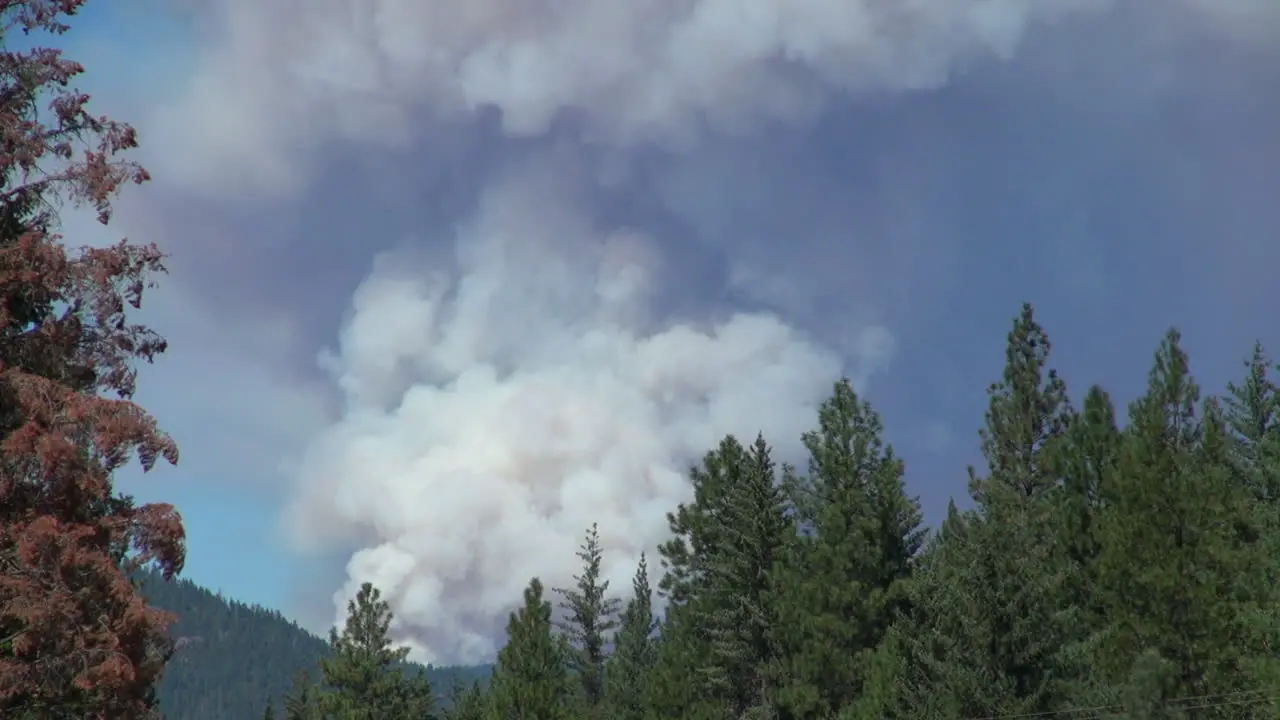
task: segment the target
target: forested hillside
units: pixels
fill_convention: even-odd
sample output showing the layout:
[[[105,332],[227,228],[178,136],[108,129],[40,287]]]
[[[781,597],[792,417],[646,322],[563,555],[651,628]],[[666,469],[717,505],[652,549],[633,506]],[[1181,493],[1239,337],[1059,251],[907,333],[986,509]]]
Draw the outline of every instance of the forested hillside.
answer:
[[[227,720],[256,717],[270,701],[280,702],[299,672],[313,672],[328,653],[327,643],[271,609],[248,605],[220,596],[188,580],[164,581],[152,572],[142,576],[141,591],[150,603],[177,616],[172,632],[177,648],[165,671],[158,688],[159,708],[167,720]],[[433,687],[448,690],[456,680],[470,684],[478,679],[487,679],[491,666],[441,668],[407,665],[409,672],[424,672]]]

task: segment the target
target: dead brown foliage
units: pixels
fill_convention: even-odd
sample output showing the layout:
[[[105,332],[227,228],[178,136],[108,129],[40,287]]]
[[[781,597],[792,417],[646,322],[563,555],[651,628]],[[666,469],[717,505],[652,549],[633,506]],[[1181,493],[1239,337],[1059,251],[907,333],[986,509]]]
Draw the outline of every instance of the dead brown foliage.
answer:
[[[132,127],[88,113],[88,96],[69,85],[83,69],[54,49],[10,50],[8,40],[28,31],[59,35],[85,0],[0,0],[0,631],[0,717],[137,719],[152,715],[152,692],[171,650],[168,616],[144,604],[127,574],[143,564],[155,564],[168,577],[182,569],[186,540],[179,514],[168,504],[137,507],[114,491],[111,475],[135,456],[148,471],[159,458],[176,463],[177,447],[133,401],[137,360],[149,361],[166,348],[162,337],[127,319],[128,310],[138,308],[151,277],[165,270],[157,247],[121,242],[106,248],[70,249],[58,233],[58,211],[65,202],[91,206],[104,225],[110,219],[111,201],[125,184],[146,182],[146,171],[118,156],[138,144]]]

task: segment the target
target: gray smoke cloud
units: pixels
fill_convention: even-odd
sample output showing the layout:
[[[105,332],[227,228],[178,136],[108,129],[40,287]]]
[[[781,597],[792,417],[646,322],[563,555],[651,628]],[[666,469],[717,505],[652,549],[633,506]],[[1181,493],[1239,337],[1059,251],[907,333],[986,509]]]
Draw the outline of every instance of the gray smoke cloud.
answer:
[[[514,136],[541,136],[567,111],[579,114],[587,142],[629,145],[646,142],[685,148],[705,132],[746,133],[768,122],[812,119],[833,91],[923,90],[939,87],[971,61],[1011,57],[1029,25],[1105,10],[1110,0],[915,0],[911,1],[653,0],[602,4],[588,0],[483,0],[471,3],[398,0],[281,0],[269,3],[227,0],[204,10],[211,42],[194,82],[165,125],[176,130],[215,124],[222,142],[201,143],[182,162],[195,179],[284,192],[303,182],[307,146],[342,139],[404,145],[428,131],[418,110],[427,107],[435,124],[462,120],[485,108],[499,109],[503,131]],[[1266,11],[1265,0],[1256,0],[1229,14],[1234,26]]]
[[[353,234],[344,241],[379,253],[351,299],[335,342],[318,360],[336,395],[337,417],[308,444],[296,466],[286,520],[291,539],[302,551],[347,553],[346,580],[333,596],[335,620],[361,582],[372,581],[386,593],[417,659],[439,663],[490,659],[505,615],[533,574],[552,587],[570,583],[584,528],[599,522],[614,587],[625,588],[640,551],[651,551],[666,533],[664,513],[689,496],[684,469],[726,432],[750,437],[761,430],[789,456],[831,382],[844,371],[864,386],[893,356],[895,337],[872,313],[851,320],[838,343],[818,341],[775,313],[714,303],[694,311],[665,306],[674,278],[688,278],[679,238],[621,221],[600,200],[644,185],[704,246],[733,247],[725,216],[768,206],[771,184],[713,151],[723,138],[756,138],[814,121],[835,98],[939,88],[972,64],[1010,58],[1033,26],[1098,16],[1112,8],[1107,0],[557,0],[273,0],[224,0],[196,9],[204,33],[191,82],[148,124],[166,177],[193,193],[242,202],[297,198],[335,167],[320,158],[375,147],[377,157],[420,156],[424,145],[442,150],[435,171],[478,177],[459,209],[439,213],[418,238],[398,243]],[[1279,15],[1273,2],[1181,0],[1150,16],[1153,23],[1211,22],[1233,36],[1273,39]],[[771,280],[770,253],[728,256],[729,284],[759,306],[801,311],[814,305],[801,284]],[[489,141],[511,152],[468,166],[477,155],[444,151],[490,125]],[[778,228],[758,246],[805,242]]]

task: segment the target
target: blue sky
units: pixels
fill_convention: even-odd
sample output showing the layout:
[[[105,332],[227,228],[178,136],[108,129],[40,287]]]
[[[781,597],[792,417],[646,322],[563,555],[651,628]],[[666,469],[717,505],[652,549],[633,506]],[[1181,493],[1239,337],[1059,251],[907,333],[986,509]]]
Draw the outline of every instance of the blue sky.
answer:
[[[853,374],[882,414],[931,520],[964,491],[988,384],[999,375],[1005,333],[1022,300],[1033,302],[1055,345],[1055,363],[1077,396],[1096,381],[1126,402],[1141,390],[1152,351],[1168,325],[1182,328],[1197,376],[1214,392],[1235,375],[1255,338],[1280,351],[1273,269],[1280,258],[1280,42],[1275,5],[1067,1],[982,15],[975,5],[924,2],[891,24],[868,3],[805,5],[814,15],[761,12],[718,22],[712,2],[698,22],[664,24],[665,0],[618,3],[617,15],[549,16],[554,33],[528,36],[492,2],[493,15],[448,12],[449,4],[396,2],[315,4],[296,17],[287,2],[220,0],[178,19],[147,3],[90,3],[67,49],[91,68],[86,84],[102,107],[139,124],[154,185],[121,202],[118,231],[170,249],[173,269],[147,313],[174,348],[142,376],[142,400],[183,445],[181,465],[121,483],[141,497],[176,503],[191,538],[186,576],[239,598],[283,609],[316,627],[333,620],[333,595],[362,577],[386,584],[422,657],[453,659],[482,656],[503,600],[531,574],[571,571],[571,552],[553,560],[593,512],[619,549],[619,575],[660,524],[662,502],[680,494],[662,475],[715,433],[766,431],[785,455],[830,374]],[[869,14],[819,22],[820,12],[857,6]],[[679,319],[706,336],[665,333]],[[751,311],[777,322],[730,322]]]

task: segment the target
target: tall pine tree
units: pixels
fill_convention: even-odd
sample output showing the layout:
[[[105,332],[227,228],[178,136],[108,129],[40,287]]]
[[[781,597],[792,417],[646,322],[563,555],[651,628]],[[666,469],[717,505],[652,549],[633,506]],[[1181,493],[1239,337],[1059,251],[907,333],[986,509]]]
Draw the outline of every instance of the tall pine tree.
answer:
[[[749,449],[730,436],[692,472],[695,500],[669,516],[674,538],[660,548],[666,571],[661,586],[670,599],[652,695],[667,715],[693,719],[743,716],[746,712],[766,712],[773,704],[772,668],[777,662],[776,583],[772,573],[794,531],[769,447],[761,436]],[[677,688],[680,676],[695,678],[693,687]]]
[[[393,615],[388,604],[372,584],[364,583],[353,600],[348,602],[348,615],[341,633],[335,628],[330,631],[330,654],[320,662],[327,693],[322,696],[320,704],[327,716],[336,720],[419,720],[432,714],[434,696],[424,674],[406,675],[400,665],[405,661],[409,649],[393,647],[389,633]]]
[[[1274,509],[1280,506],[1280,394],[1271,376],[1276,367],[1259,344],[1255,344],[1252,354],[1246,364],[1246,376],[1239,384],[1229,383],[1224,405],[1225,418],[1234,440],[1232,451],[1232,462],[1238,481],[1246,486],[1262,507]]]
[[[1170,330],[1157,351],[1146,394],[1132,404],[1114,481],[1108,484],[1100,525],[1099,597],[1105,605],[1108,626],[1094,663],[1114,691],[1107,700],[1124,704],[1131,713],[1162,707],[1174,698],[1257,691],[1272,652],[1255,644],[1259,637],[1249,628],[1261,589],[1256,581],[1270,565],[1249,538],[1257,532],[1250,493],[1234,476],[1232,440],[1219,404],[1210,400],[1199,413],[1199,394],[1177,331]],[[1253,717],[1254,707],[1245,704],[1217,711],[1214,717]]]
[[[614,651],[606,667],[606,695],[610,716],[616,720],[643,720],[645,716],[645,703],[649,676],[656,659],[656,648],[654,634],[656,627],[652,606],[652,592],[649,584],[647,562],[643,553],[633,581],[633,595],[624,609],[614,641]]]
[[[570,717],[569,706],[571,687],[566,662],[565,645],[553,634],[551,602],[544,600],[544,588],[539,578],[533,578],[524,592],[524,605],[517,611],[512,613],[507,626],[508,642],[499,653],[489,691],[489,697],[496,720],[565,720]]]
[[[840,381],[819,412],[819,427],[802,438],[810,455],[808,476],[788,482],[798,514],[796,520],[806,531],[792,538],[792,551],[778,569],[783,659],[780,669],[781,691],[778,708],[783,718],[825,718],[851,705],[862,695],[875,652],[896,616],[905,609],[905,583],[924,538],[918,502],[905,493],[903,464],[883,442],[881,421],[869,404],[859,400],[848,380]]]
[[[607,596],[609,583],[600,578],[602,557],[597,525],[592,524],[577,555],[583,564],[582,574],[575,576],[576,586],[572,588],[558,588],[554,590],[564,599],[560,607],[566,612],[563,627],[570,647],[569,668],[575,675],[580,689],[579,701],[585,718],[601,717],[604,688],[605,649],[607,636],[618,626],[616,616],[620,601]]]
[[[1078,663],[1068,667],[1066,649],[1076,634],[1066,591],[1067,570],[1055,541],[1053,498],[1059,485],[1054,459],[1072,416],[1064,383],[1048,365],[1050,343],[1029,305],[1024,305],[1008,336],[1002,380],[989,387],[989,407],[979,436],[988,471],[985,476],[970,468],[970,492],[978,507],[963,523],[964,531],[934,546],[928,568],[917,584],[920,605],[912,619],[918,626],[903,635],[904,649],[914,660],[908,685],[933,687],[931,693],[906,697],[908,717],[958,717],[1049,712],[1068,706]]]

